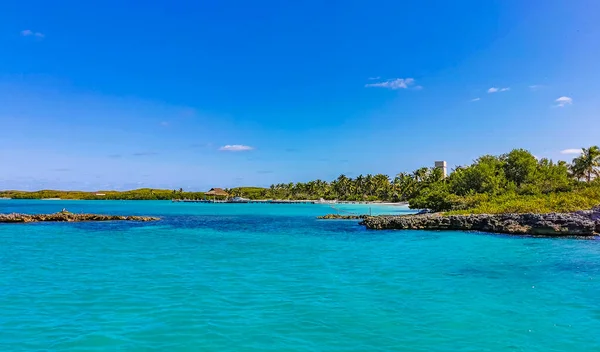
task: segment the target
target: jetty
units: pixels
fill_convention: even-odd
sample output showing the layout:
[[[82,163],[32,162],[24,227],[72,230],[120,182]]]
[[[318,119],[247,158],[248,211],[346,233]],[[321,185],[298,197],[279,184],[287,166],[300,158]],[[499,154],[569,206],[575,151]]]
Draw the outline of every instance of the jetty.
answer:
[[[216,200],[204,199],[200,200],[180,199],[173,199],[172,202],[180,203],[191,203],[230,204],[317,204],[317,201],[307,200],[252,200],[248,199],[238,200],[233,199],[227,200]]]
[[[384,202],[351,201],[334,201],[312,200],[261,200],[241,199],[237,199],[227,199],[223,200],[213,199],[172,199],[172,202],[177,203],[193,203],[238,204],[318,204],[334,206],[335,205],[347,205],[351,204],[362,205],[384,205],[405,206],[409,204],[405,202],[390,203]]]

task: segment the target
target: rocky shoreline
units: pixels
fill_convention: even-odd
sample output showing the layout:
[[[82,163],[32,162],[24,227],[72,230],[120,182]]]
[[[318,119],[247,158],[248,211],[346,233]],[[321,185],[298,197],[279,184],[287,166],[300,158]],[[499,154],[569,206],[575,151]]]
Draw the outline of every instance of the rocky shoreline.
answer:
[[[572,213],[524,214],[488,214],[456,215],[428,214],[396,216],[375,216],[367,217],[360,223],[369,229],[380,230],[388,229],[433,230],[447,230],[476,231],[508,234],[559,237],[590,237],[600,235],[600,207],[592,210]]]
[[[365,219],[370,216],[366,215],[348,215],[332,214],[328,214],[323,216],[318,216],[317,219],[328,220],[356,220]]]
[[[95,214],[76,214],[64,211],[52,214],[21,214],[17,213],[7,214],[0,214],[0,223],[20,223],[43,222],[83,222],[116,221],[134,221],[145,222],[161,220],[157,217],[139,216],[105,215]]]

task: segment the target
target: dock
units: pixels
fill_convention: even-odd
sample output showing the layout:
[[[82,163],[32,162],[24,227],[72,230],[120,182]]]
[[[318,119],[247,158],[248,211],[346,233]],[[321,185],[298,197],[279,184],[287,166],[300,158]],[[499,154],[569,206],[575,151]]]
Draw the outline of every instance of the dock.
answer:
[[[382,202],[356,201],[330,201],[308,200],[262,200],[238,199],[232,200],[202,199],[198,200],[194,199],[172,199],[172,202],[177,203],[202,203],[235,204],[312,204],[335,205],[347,205],[351,204],[362,205],[401,205],[408,206],[407,202],[388,203]]]
[[[205,199],[201,200],[179,199],[173,199],[172,202],[191,203],[207,203],[214,204],[212,203],[227,204],[316,204],[316,201],[306,200],[209,200]]]

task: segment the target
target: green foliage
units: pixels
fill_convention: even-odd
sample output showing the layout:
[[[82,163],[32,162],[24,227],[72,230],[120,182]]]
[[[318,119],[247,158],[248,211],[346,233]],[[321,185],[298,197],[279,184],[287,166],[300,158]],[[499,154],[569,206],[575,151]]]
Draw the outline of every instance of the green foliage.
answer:
[[[420,168],[411,173],[401,173],[391,180],[387,175],[360,175],[355,178],[342,175],[330,182],[316,180],[303,183],[284,183],[272,185],[268,188],[252,187],[239,187],[226,190],[230,195],[254,199],[298,199],[317,200],[321,198],[329,200],[335,199],[349,201],[408,201],[411,208],[462,213],[548,212],[556,211],[565,212],[590,208],[600,204],[600,147],[582,148],[582,154],[570,164],[561,161],[556,163],[547,159],[538,160],[529,152],[523,149],[516,149],[502,156],[485,155],[475,160],[472,164],[456,168],[448,177],[444,178],[441,170],[436,168]],[[1,191],[0,196],[21,199],[53,198],[70,199],[116,199],[149,200],[188,199],[205,199],[204,192],[185,192],[181,189],[175,190],[141,189],[123,192],[111,191],[88,192],[44,190],[35,192]]]
[[[466,198],[466,202],[471,201],[467,206],[462,209],[453,210],[448,213],[453,214],[488,214],[511,213],[523,213],[527,212],[538,213],[563,212],[571,212],[584,209],[590,209],[600,204],[600,187],[597,186],[593,187],[586,187],[570,192],[562,192],[533,195],[521,195],[514,193],[510,193],[493,197],[489,197],[485,196],[478,199],[472,199]]]
[[[535,157],[530,152],[523,149],[515,149],[502,157],[504,174],[508,182],[512,182],[518,187],[526,183],[531,183],[534,181],[538,167],[538,163]]]
[[[251,199],[263,199],[267,198],[268,189],[260,187],[238,187],[230,189],[226,189],[226,192],[235,197],[241,197]]]
[[[4,191],[0,192],[0,197],[6,197],[16,199],[45,199],[54,198],[80,200],[160,200],[183,199],[204,199],[204,192],[183,192],[182,188],[178,191],[174,190],[166,190],[145,188],[127,191],[102,191],[94,192],[72,191],[42,190],[33,192],[15,191]]]
[[[426,208],[435,211],[449,211],[453,213],[555,212],[567,212],[590,208],[600,204],[600,149],[593,147],[583,150],[582,156],[576,158],[571,166],[561,161],[556,163],[547,159],[537,160],[528,150],[516,149],[499,157],[488,155],[478,158],[473,164],[458,168],[445,179],[431,181],[426,178],[423,169],[416,170],[412,178],[404,174],[399,175],[402,195],[406,196],[411,208],[421,209]],[[577,179],[584,179],[588,182],[581,182]]]
[[[398,187],[395,181],[391,181],[389,176],[381,174],[364,176],[360,175],[354,179],[342,174],[336,179],[330,182],[319,180],[310,181],[305,183],[295,183],[271,185],[266,193],[266,197],[272,199],[300,199],[317,200],[321,198],[330,200],[335,199],[349,201],[394,201],[398,200]]]
[[[423,209],[429,209],[435,211],[443,211],[451,208],[452,206],[448,185],[444,182],[435,182],[426,187],[423,188],[416,197],[410,200],[410,205],[412,208]]]
[[[585,179],[588,183],[597,178],[600,177],[600,148],[597,146],[593,146],[589,148],[582,148],[582,154],[574,159],[571,168],[574,177],[578,179]]]
[[[507,178],[505,177],[504,164],[502,160],[498,157],[489,155],[485,155],[477,159],[472,165],[458,168],[451,174],[447,181],[450,185],[451,192],[462,196],[473,193],[478,193],[497,194],[503,192],[509,187]]]

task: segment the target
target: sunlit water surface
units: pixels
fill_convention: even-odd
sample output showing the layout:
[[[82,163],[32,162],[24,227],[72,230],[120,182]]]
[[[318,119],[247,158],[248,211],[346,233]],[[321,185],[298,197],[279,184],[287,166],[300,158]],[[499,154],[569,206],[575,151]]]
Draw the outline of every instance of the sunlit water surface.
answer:
[[[0,224],[0,351],[446,351],[600,351],[600,242],[592,240],[546,239],[459,232],[367,231],[354,221],[318,221],[314,217],[336,211],[326,205],[262,205],[188,204],[164,202],[76,201],[0,201],[0,212],[48,213],[66,208],[73,212],[156,215],[163,219],[155,223],[64,223]],[[402,207],[370,206],[372,214],[408,212]],[[336,206],[348,212],[367,213],[369,206]]]

